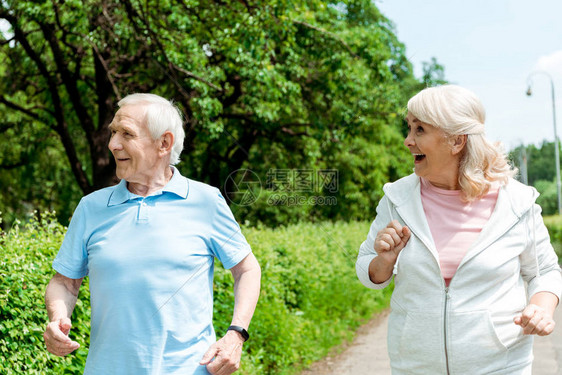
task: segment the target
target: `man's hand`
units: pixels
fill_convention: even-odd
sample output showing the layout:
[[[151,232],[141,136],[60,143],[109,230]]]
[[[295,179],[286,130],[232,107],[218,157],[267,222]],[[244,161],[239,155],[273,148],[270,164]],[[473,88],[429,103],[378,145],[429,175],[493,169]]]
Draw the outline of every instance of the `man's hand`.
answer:
[[[84,278],[76,279],[71,279],[62,275],[57,272],[52,278],[49,283],[45,295],[45,303],[50,321],[43,335],[46,345],[47,350],[51,353],[60,356],[65,356],[79,348],[79,344],[68,337],[71,327],[71,322],[70,317],[74,308],[81,283]]]
[[[545,309],[539,306],[530,303],[523,311],[523,312],[514,318],[514,323],[521,326],[524,334],[535,334],[541,336],[546,336],[553,332],[555,326],[555,322],[551,315],[549,315]]]
[[[244,340],[238,332],[231,330],[227,332],[225,336],[212,345],[210,347],[203,357],[200,362],[201,365],[206,365],[208,371],[214,375],[229,375],[236,371],[240,366],[240,362],[242,351],[242,347]]]
[[[71,326],[71,322],[69,318],[65,318],[49,322],[43,335],[46,345],[46,347],[49,352],[58,356],[65,356],[79,348],[81,346],[76,342],[71,340],[68,336]]]

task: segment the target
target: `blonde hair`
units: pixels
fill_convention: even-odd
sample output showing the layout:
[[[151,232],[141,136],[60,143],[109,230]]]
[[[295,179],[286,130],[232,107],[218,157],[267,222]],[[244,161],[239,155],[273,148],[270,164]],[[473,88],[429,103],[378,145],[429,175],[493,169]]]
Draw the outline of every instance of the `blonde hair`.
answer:
[[[507,184],[510,177],[514,176],[518,172],[508,162],[500,142],[493,144],[486,139],[484,132],[485,110],[479,98],[470,90],[454,85],[444,85],[424,89],[409,100],[407,107],[409,112],[422,122],[439,128],[445,132],[447,136],[467,135],[467,140],[460,160],[458,181],[466,201],[474,201],[488,192],[492,182],[497,181],[503,184]]]
[[[145,105],[145,117],[148,129],[153,139],[157,139],[163,135],[166,131],[170,131],[174,136],[174,143],[170,157],[170,164],[173,165],[179,163],[184,141],[185,135],[181,113],[177,106],[173,102],[154,94],[142,93],[135,93],[127,96],[118,102],[118,106],[121,107],[128,105],[132,105],[141,104]]]

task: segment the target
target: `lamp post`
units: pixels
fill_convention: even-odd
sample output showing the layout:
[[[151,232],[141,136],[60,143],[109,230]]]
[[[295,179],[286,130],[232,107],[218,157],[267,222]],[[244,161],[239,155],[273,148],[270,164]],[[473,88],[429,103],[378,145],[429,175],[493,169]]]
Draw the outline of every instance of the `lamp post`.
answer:
[[[527,96],[532,96],[532,91],[531,87],[532,83],[531,77],[538,74],[546,75],[549,78],[551,86],[552,107],[553,119],[554,134],[555,140],[554,144],[555,146],[555,163],[556,169],[557,187],[558,209],[558,214],[562,216],[562,209],[561,186],[560,168],[559,145],[557,133],[556,119],[555,102],[555,92],[554,85],[551,75],[543,71],[537,71],[530,74],[527,79],[528,88],[526,92]]]

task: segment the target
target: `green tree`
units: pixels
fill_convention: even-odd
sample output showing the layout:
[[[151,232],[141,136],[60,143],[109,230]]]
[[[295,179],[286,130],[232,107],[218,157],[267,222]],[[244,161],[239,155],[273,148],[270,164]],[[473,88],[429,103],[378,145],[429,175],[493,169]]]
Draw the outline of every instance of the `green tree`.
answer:
[[[11,151],[0,156],[1,182],[14,187],[14,192],[2,192],[3,210],[16,210],[12,206],[25,201],[27,205],[59,210],[59,219],[66,221],[79,196],[115,182],[113,160],[107,150],[108,126],[114,113],[116,100],[131,92],[152,92],[176,100],[184,114],[186,126],[183,163],[178,166],[187,175],[230,191],[232,186],[222,186],[229,173],[243,167],[255,169],[263,177],[270,168],[314,168],[325,167],[341,169],[339,194],[359,208],[378,196],[383,182],[406,173],[406,150],[401,147],[402,110],[408,97],[419,88],[401,43],[397,39],[391,24],[370,0],[342,1],[278,1],[102,0],[32,1],[3,0],[0,4],[0,18],[8,22],[11,28],[0,37],[0,109],[4,114],[0,131],[6,134],[0,147]],[[316,215],[335,217],[356,217],[358,210],[344,210],[340,204],[337,208],[321,208]],[[241,211],[251,216],[256,214],[257,205]],[[309,215],[311,210],[300,210],[303,216]]]
[[[556,176],[555,149],[554,142],[543,141],[539,147],[533,144],[527,145],[522,145],[515,148],[508,154],[513,164],[521,170],[521,162],[523,155],[523,147],[525,150],[526,159],[527,165],[528,184],[534,186],[536,182],[541,180],[550,181],[554,181]]]
[[[439,64],[436,58],[432,57],[430,62],[423,62],[422,65],[423,73],[422,80],[425,87],[430,87],[440,85],[448,83],[445,78],[445,69],[443,65]]]
[[[541,206],[543,215],[552,215],[557,214],[558,209],[557,192],[557,185],[555,181],[539,180],[535,182],[534,187],[539,191],[540,195],[537,199],[537,203]]]
[[[549,215],[556,214],[558,210],[557,195],[555,152],[555,147],[554,142],[543,141],[539,147],[532,144],[519,146],[512,150],[509,155],[513,164],[519,168],[520,172],[525,169],[520,165],[526,161],[526,167],[528,184],[535,187],[541,195],[540,195],[536,202],[541,206],[544,214]]]

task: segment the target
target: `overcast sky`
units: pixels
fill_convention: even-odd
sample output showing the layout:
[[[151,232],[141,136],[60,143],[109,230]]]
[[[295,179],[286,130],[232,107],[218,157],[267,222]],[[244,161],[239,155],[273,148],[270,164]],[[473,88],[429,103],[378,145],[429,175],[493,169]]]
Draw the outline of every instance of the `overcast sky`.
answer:
[[[562,0],[374,0],[383,14],[394,22],[399,40],[405,44],[408,58],[413,63],[417,78],[422,76],[422,62],[435,57],[445,68],[445,76],[448,81],[471,89],[481,98],[487,111],[486,132],[490,139],[502,141],[507,150],[523,143],[540,143],[544,140],[552,141],[554,136],[550,82],[546,75],[532,75],[533,96],[529,97],[525,95],[528,77],[533,71],[544,70],[552,76],[556,94],[557,128],[560,139],[562,130]]]

